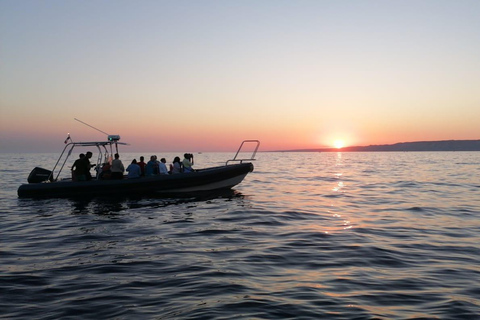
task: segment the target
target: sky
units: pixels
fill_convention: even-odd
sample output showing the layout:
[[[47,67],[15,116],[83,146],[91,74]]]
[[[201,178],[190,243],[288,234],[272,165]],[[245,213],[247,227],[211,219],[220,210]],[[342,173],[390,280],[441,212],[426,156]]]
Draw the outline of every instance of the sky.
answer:
[[[261,140],[261,151],[381,144],[414,141],[480,139],[480,1],[476,0],[311,0],[214,0],[167,1],[157,0],[42,0],[0,0],[0,152],[55,152],[63,149],[63,142],[69,132],[74,141],[106,140],[105,135],[79,122],[75,118],[110,134],[119,134],[122,141],[130,144],[128,151],[175,151],[186,152],[235,151],[243,139]]]

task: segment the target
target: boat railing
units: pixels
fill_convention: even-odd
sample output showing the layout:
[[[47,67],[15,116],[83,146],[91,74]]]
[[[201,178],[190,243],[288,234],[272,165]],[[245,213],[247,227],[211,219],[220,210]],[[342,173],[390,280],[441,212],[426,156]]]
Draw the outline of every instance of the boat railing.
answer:
[[[255,159],[256,154],[260,145],[260,141],[258,140],[244,140],[240,145],[233,159],[226,161],[226,165],[228,165],[230,161],[231,162],[236,162],[243,163],[243,161],[254,161]],[[249,144],[255,146],[250,157],[248,158],[238,158],[239,155],[243,148],[245,144]]]
[[[122,143],[117,141],[103,141],[99,142],[73,142],[66,144],[61,154],[52,170],[50,175],[48,179],[49,181],[53,176],[55,171],[59,166],[59,169],[54,180],[55,182],[59,177],[65,166],[67,161],[71,155],[74,148],[77,147],[96,147],[98,151],[98,156],[96,166],[98,167],[112,155],[113,155],[113,145],[115,145],[116,152],[118,153],[118,144],[128,145],[126,143]],[[98,179],[99,172],[98,170],[95,178]],[[106,149],[108,145],[110,150]],[[68,148],[67,154],[65,154]],[[103,151],[101,150],[103,146]]]

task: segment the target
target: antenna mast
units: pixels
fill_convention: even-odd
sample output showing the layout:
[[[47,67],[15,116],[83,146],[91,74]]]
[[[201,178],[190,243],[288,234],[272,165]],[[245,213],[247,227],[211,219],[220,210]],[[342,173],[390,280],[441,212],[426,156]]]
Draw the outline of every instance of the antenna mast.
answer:
[[[76,118],[73,119],[83,124],[96,130],[108,136],[109,136],[109,134],[103,131],[88,124]]]

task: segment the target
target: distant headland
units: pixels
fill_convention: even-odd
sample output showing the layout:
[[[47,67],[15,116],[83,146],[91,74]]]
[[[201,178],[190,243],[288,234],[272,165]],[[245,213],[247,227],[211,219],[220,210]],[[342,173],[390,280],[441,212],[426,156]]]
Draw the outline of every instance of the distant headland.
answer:
[[[324,148],[308,149],[286,150],[281,150],[284,152],[391,152],[404,152],[427,151],[480,151],[480,140],[444,140],[440,141],[427,141],[409,142],[381,145],[358,146],[344,147],[339,149],[337,148]]]

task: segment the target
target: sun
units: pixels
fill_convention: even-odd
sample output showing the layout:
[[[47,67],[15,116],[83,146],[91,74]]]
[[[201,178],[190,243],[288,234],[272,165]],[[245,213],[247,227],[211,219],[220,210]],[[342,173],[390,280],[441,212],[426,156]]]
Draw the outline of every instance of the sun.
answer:
[[[340,149],[344,147],[345,145],[345,141],[340,139],[336,139],[338,140],[335,140],[333,144],[335,148]]]

